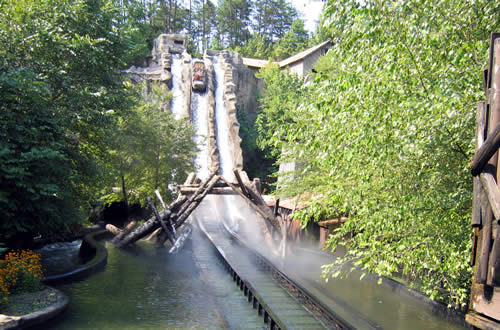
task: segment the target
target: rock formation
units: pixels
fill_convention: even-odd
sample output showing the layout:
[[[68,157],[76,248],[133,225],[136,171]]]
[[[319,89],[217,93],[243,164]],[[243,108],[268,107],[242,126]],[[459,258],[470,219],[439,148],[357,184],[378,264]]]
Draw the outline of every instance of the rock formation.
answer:
[[[210,172],[218,168],[220,163],[217,147],[216,133],[217,125],[215,115],[215,92],[218,84],[222,84],[224,108],[228,116],[229,128],[228,140],[232,155],[232,169],[242,169],[243,165],[242,151],[240,146],[241,140],[239,133],[238,111],[248,112],[246,118],[255,119],[257,106],[257,97],[259,86],[258,79],[254,77],[254,72],[244,65],[241,56],[237,53],[229,51],[206,51],[203,58],[205,63],[207,78],[206,98],[208,114],[208,167]],[[192,58],[186,51],[186,37],[182,35],[169,34],[162,34],[155,40],[153,50],[146,67],[132,67],[123,72],[134,82],[145,84],[145,97],[149,94],[152,82],[159,82],[165,92],[172,91],[174,99],[170,103],[161,106],[175,112],[176,118],[187,118],[192,119],[192,113],[197,110],[191,108],[193,96],[192,85]],[[213,63],[214,58],[220,64],[224,72],[222,81],[216,81]],[[176,97],[183,101],[181,105],[176,103]]]

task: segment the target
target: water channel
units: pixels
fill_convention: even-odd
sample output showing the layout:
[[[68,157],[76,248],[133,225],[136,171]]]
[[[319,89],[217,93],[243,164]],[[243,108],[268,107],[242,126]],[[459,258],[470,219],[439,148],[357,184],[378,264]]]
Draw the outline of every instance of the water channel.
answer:
[[[104,270],[84,280],[58,286],[70,299],[70,304],[67,310],[55,319],[44,325],[45,329],[186,329],[263,328],[264,324],[248,303],[218,259],[211,251],[211,246],[195,231],[194,236],[197,246],[191,245],[176,255],[169,255],[166,249],[155,249],[151,243],[141,241],[134,249],[122,250],[114,248],[112,244],[105,243],[109,253],[108,262]]]

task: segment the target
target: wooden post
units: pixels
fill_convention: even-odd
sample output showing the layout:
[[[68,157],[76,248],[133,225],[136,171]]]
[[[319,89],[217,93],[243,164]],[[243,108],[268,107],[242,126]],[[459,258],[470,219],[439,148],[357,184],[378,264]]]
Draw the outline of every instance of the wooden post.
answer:
[[[488,276],[487,277],[487,284],[491,285],[500,286],[500,227],[496,226],[496,232],[495,239],[492,247],[490,256],[488,264],[489,264]]]
[[[280,199],[278,198],[275,202],[274,211],[274,215],[277,216],[278,216],[279,211],[279,207]]]
[[[149,197],[148,195],[146,198],[146,199],[149,205],[157,219],[164,231],[167,235],[172,244],[176,243],[175,242],[175,237],[165,223],[162,217],[159,213]],[[170,215],[170,213],[168,216],[169,219]]]
[[[171,220],[171,216],[167,218],[167,223],[168,227],[172,234],[175,240],[176,237],[176,232]],[[164,210],[168,208],[166,206],[165,204],[159,191],[160,190],[155,190],[155,194],[160,202]]]
[[[245,186],[243,182],[238,169],[234,169],[234,171],[233,171],[238,184],[243,194],[249,197],[249,195]]]

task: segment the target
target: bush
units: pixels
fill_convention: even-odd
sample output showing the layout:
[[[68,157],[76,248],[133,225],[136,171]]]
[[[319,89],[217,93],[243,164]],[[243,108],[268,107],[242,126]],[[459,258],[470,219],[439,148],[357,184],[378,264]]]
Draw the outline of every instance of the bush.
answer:
[[[42,286],[41,282],[41,278],[43,275],[40,255],[30,250],[21,250],[23,251],[12,252],[8,253],[3,260],[0,261],[0,305],[5,304],[8,300],[9,295],[28,292],[32,292],[40,290]]]

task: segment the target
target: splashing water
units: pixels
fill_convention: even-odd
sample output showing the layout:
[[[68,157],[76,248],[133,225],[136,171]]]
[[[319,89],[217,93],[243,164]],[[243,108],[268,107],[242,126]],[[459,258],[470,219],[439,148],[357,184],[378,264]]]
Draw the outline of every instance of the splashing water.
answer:
[[[224,102],[223,92],[224,94],[224,70],[215,56],[213,59],[216,84],[215,99],[216,107],[215,111],[217,134],[217,144],[219,152],[221,172],[222,176],[231,181],[234,181],[232,149],[230,145],[229,119]]]
[[[171,104],[171,110],[175,117],[175,119],[181,119],[185,102],[185,98],[182,83],[182,65],[183,61],[180,54],[176,54],[172,56],[171,74],[172,72],[172,94],[173,98]]]
[[[196,155],[194,162],[197,169],[197,174],[200,179],[204,180],[209,177],[208,161],[209,163],[208,154],[208,123],[207,100],[207,93],[192,93],[191,108],[192,117],[196,132],[194,139],[197,145],[199,150]]]

